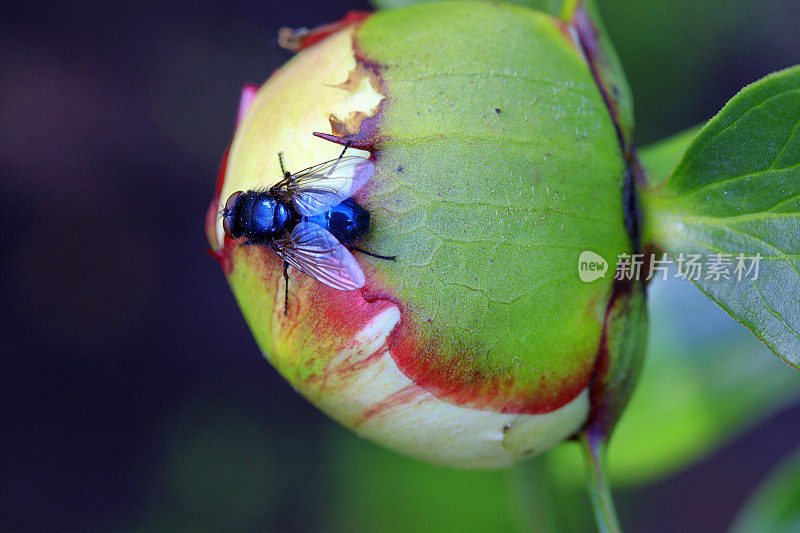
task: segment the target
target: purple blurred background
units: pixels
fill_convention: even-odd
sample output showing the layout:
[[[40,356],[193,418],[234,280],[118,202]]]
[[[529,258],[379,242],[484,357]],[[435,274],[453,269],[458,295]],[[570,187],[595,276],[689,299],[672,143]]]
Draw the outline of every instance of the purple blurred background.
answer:
[[[241,85],[262,81],[291,55],[276,46],[279,26],[310,26],[337,19],[349,9],[370,9],[365,1],[223,2],[9,2],[0,7],[0,170],[3,202],[2,321],[2,443],[0,485],[4,531],[144,530],[177,529],[304,530],[325,527],[321,512],[337,480],[326,479],[326,455],[319,446],[339,430],[286,384],[259,354],[216,262],[205,253],[204,216],[213,191],[218,162],[229,141]],[[627,2],[600,2],[630,77],[637,103],[639,142],[650,141],[707,119],[739,88],[771,71],[798,62],[800,16],[795,1],[774,2],[757,12],[722,1],[699,7],[685,0],[668,9],[648,1],[631,8]],[[782,412],[692,470],[619,499],[622,522],[632,530],[723,530],[750,489],[798,440],[786,438],[785,427],[797,427],[798,409]],[[703,20],[714,9],[723,14],[713,24]],[[647,22],[632,29],[629,17],[646,17]],[[194,464],[212,465],[199,475]]]

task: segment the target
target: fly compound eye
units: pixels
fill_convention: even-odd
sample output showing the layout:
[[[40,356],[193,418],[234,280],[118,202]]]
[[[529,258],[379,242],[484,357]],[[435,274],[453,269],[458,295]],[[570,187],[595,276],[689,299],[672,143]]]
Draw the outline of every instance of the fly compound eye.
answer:
[[[234,235],[232,225],[234,217],[233,209],[237,200],[243,191],[239,191],[232,194],[226,202],[223,212],[223,220],[222,220],[224,232],[229,238],[234,239],[239,237]]]

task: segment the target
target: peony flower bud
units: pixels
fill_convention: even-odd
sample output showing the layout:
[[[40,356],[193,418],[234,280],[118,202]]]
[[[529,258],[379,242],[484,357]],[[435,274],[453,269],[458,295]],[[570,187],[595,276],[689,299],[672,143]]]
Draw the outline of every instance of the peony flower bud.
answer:
[[[427,3],[369,15],[354,15],[317,33],[281,36],[301,51],[257,90],[245,88],[237,126],[207,218],[207,235],[258,344],[272,365],[302,394],[336,420],[377,442],[432,463],[473,468],[495,468],[548,449],[593,423],[600,433],[609,431],[627,398],[643,341],[644,306],[641,286],[614,281],[613,267],[594,280],[581,281],[578,258],[587,251],[609,260],[634,251],[626,193],[626,148],[575,27],[543,13],[511,4]],[[226,236],[220,214],[233,192],[268,188],[283,178],[278,153],[290,173],[338,157],[349,140],[348,154],[372,159],[375,171],[353,199],[370,212],[369,230],[352,244],[375,255],[396,256],[395,262],[353,252],[366,280],[358,290],[338,290],[290,267],[287,306],[282,259],[267,246],[245,245]]]

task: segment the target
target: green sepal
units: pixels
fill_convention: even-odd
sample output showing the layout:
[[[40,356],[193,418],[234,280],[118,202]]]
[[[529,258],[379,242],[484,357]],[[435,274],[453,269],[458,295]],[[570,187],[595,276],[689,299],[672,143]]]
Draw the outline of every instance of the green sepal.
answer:
[[[794,67],[771,75],[743,89],[697,135],[668,179],[657,186],[642,191],[645,225],[645,240],[661,247],[677,262],[694,254],[705,266],[716,264],[711,273],[704,269],[689,276],[705,293],[767,344],[772,350],[792,366],[800,367],[800,213],[800,67]]]

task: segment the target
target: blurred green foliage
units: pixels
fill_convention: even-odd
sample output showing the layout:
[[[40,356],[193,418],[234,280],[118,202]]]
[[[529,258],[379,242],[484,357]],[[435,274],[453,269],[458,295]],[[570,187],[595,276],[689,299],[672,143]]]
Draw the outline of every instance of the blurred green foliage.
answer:
[[[685,149],[703,125],[698,125],[647,146],[639,152],[638,156],[645,171],[647,183],[654,186],[666,179],[679,160]]]
[[[737,518],[732,529],[732,533],[758,533],[768,531],[772,533],[788,533],[800,531],[800,449],[793,456],[782,463],[757,490]]]
[[[330,478],[336,482],[336,490],[331,492],[324,529],[330,531],[369,531],[402,532],[418,530],[441,531],[454,528],[476,531],[502,530],[508,531],[525,529],[525,505],[518,500],[513,471],[488,472],[455,470],[447,468],[436,468],[378,447],[366,440],[355,438],[345,430],[338,428],[333,432],[328,463]]]
[[[585,531],[595,526],[583,486],[562,484],[543,457],[536,457],[521,464],[513,470],[483,472],[437,468],[379,447],[366,440],[356,438],[344,429],[337,427],[332,432],[328,473],[336,482],[337,490],[331,495],[324,529],[332,531],[375,531],[396,532],[419,531],[444,531],[483,532],[487,531],[554,532]]]
[[[158,458],[150,475],[150,494],[143,513],[124,529],[131,531],[193,531],[233,529],[243,531],[262,530],[275,521],[277,509],[290,482],[287,464],[280,459],[288,445],[261,423],[247,416],[233,405],[221,405],[209,398],[189,402],[166,420]],[[302,460],[302,456],[292,456],[294,460]]]
[[[742,326],[734,321],[687,280],[654,280],[649,288],[650,334],[643,372],[632,399],[611,439],[608,461],[609,474],[615,487],[651,482],[686,466],[715,449],[732,436],[753,424],[760,418],[800,397],[800,376],[774,356],[771,351]],[[549,454],[560,479],[571,478],[576,485],[582,482],[581,457],[576,447],[562,446]]]

